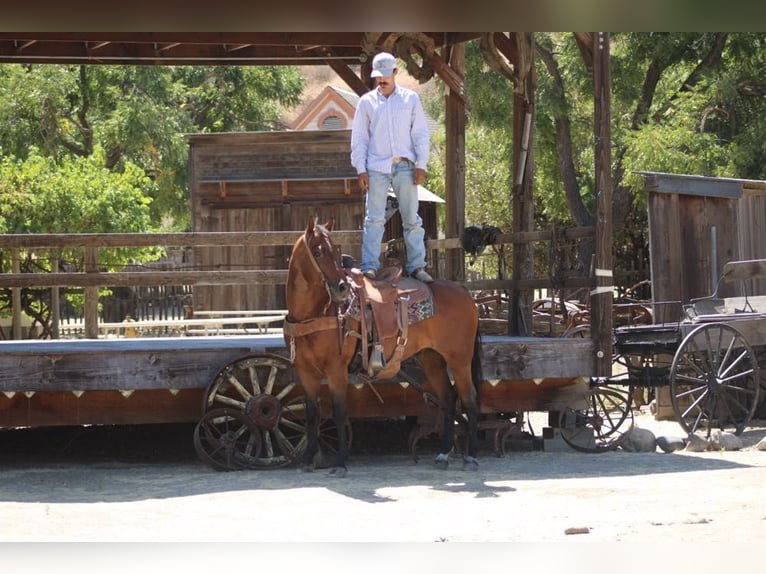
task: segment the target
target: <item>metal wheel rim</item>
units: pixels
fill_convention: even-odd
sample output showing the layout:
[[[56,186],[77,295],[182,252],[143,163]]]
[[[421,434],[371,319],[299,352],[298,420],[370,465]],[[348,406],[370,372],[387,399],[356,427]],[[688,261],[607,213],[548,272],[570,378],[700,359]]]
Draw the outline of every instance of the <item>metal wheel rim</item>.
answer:
[[[713,323],[701,325],[693,330],[684,338],[675,354],[670,368],[671,402],[677,421],[688,434],[704,431],[709,439],[714,429],[741,434],[751,419],[757,406],[760,383],[759,367],[755,353],[749,343],[737,329],[728,324]]]
[[[562,439],[571,447],[579,452],[598,453],[614,450],[623,443],[633,422],[633,415],[630,406],[630,395],[607,388],[594,388],[583,398],[569,405],[560,413],[559,424]]]
[[[240,470],[251,467],[252,461],[259,456],[262,446],[260,434],[247,418],[240,413],[231,409],[212,409],[203,416],[196,426],[194,432],[194,445],[196,453],[201,460],[217,470],[225,471]]]

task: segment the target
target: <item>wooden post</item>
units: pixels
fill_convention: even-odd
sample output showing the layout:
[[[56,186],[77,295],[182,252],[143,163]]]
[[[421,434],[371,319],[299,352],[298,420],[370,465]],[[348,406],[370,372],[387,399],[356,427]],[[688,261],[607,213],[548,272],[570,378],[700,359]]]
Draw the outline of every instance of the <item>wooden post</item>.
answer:
[[[53,339],[60,339],[60,294],[59,287],[51,287],[51,303],[50,310],[51,324],[50,337]],[[59,269],[60,255],[60,251],[57,249],[50,249],[50,257],[51,273],[58,273]]]
[[[17,340],[22,339],[22,329],[21,290],[18,286],[11,289],[12,311],[12,339]],[[12,272],[16,274],[20,273],[20,249],[14,249],[11,251],[12,263]]]
[[[613,276],[612,243],[613,239],[612,206],[610,106],[610,50],[608,33],[601,32],[593,34],[594,127],[595,144],[596,218],[595,285],[591,293],[591,334],[594,345],[594,376],[610,376],[612,364],[612,334]]]
[[[98,338],[98,303],[99,287],[95,286],[86,286],[84,289],[84,323],[85,337],[94,339]],[[98,247],[85,247],[85,273],[93,273],[98,271]]]
[[[516,81],[522,84],[524,90],[514,89],[513,106],[513,182],[510,201],[512,218],[513,232],[525,232],[532,231],[534,226],[533,165],[533,106],[535,74],[533,65],[526,69],[520,65],[522,61],[531,61],[534,53],[534,38],[532,33],[516,33],[517,41],[516,61],[513,65],[520,71]],[[534,293],[530,290],[512,289],[509,298],[508,334],[519,336],[529,335],[532,327],[532,317],[531,308]],[[533,251],[533,243],[513,244],[513,265],[512,276],[515,281],[534,278]]]
[[[453,72],[460,76],[463,93],[455,93],[451,88],[446,98],[446,172],[445,177],[446,199],[446,210],[445,233],[448,238],[459,237],[465,225],[465,135],[466,119],[464,86],[465,48],[463,44],[457,44],[452,48],[449,63]],[[445,275],[447,279],[461,281],[465,280],[465,256],[462,248],[448,249],[445,256]]]

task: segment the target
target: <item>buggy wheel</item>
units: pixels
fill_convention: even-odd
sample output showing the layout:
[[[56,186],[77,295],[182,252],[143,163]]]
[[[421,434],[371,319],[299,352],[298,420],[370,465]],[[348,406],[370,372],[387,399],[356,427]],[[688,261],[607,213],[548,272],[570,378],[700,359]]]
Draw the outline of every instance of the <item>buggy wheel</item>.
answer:
[[[612,389],[596,387],[590,390],[586,396],[573,402],[560,412],[559,425],[562,438],[569,446],[578,451],[589,453],[598,453],[616,449],[625,439],[632,424],[633,418],[629,394]]]
[[[248,468],[276,468],[288,465],[302,455],[306,447],[305,403],[303,390],[294,378],[291,362],[279,355],[253,354],[236,359],[220,370],[208,387],[204,396],[203,413],[212,409],[225,408],[230,412],[236,412],[245,417],[259,435],[261,444],[258,454],[249,460]]]
[[[705,432],[709,439],[714,428],[740,435],[752,417],[757,406],[760,383],[759,367],[756,356],[751,346],[737,329],[724,323],[706,323],[694,329],[684,338],[675,354],[670,368],[671,402],[677,421],[687,433]]]
[[[251,467],[260,454],[262,445],[260,433],[251,423],[249,419],[235,410],[222,408],[209,410],[197,424],[194,431],[194,447],[199,458],[217,470],[226,471],[239,470]]]

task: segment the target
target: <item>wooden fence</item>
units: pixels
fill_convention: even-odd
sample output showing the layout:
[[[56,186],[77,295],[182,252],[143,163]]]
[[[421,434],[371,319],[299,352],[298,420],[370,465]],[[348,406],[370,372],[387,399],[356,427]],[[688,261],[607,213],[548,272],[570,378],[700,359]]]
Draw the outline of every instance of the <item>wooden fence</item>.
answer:
[[[83,326],[85,338],[97,338],[99,333],[98,307],[100,287],[155,288],[165,286],[187,286],[190,290],[196,285],[225,285],[249,283],[285,284],[287,269],[259,270],[215,270],[179,268],[169,270],[113,271],[105,270],[99,261],[99,250],[104,248],[129,247],[193,247],[198,246],[265,245],[288,246],[293,245],[300,232],[290,231],[281,232],[224,232],[133,234],[127,233],[105,234],[70,234],[0,235],[0,250],[10,250],[15,265],[11,273],[0,274],[0,288],[11,288],[13,295],[13,328],[21,324],[21,311],[17,294],[21,288],[51,288],[52,321],[51,336],[57,338],[60,313],[59,288],[70,287],[84,288]],[[471,292],[514,291],[529,291],[541,289],[579,289],[593,287],[593,277],[562,274],[557,276],[537,276],[522,278],[483,279],[463,282]],[[84,272],[57,272],[58,265],[52,265],[52,273],[20,273],[18,267],[20,254],[32,251],[42,256],[46,251],[52,262],[56,261],[60,250],[67,248],[82,248],[85,264]],[[575,241],[596,236],[594,227],[585,227],[562,230],[502,234],[495,237],[495,246],[558,241]],[[458,238],[438,240],[428,240],[427,248],[439,258],[448,250],[463,248]],[[361,241],[361,233],[357,231],[333,231],[333,239],[337,245],[358,245]],[[437,261],[433,268],[441,268]]]

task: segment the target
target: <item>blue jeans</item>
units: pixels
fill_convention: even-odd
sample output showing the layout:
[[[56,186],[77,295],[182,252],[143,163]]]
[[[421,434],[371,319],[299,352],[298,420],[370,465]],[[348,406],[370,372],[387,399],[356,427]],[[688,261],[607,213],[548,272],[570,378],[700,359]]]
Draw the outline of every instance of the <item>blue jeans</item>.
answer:
[[[380,246],[384,232],[386,203],[388,190],[392,188],[397,198],[403,226],[403,233],[407,256],[406,270],[411,273],[418,268],[425,267],[426,252],[424,240],[425,234],[422,224],[422,220],[418,213],[418,200],[417,187],[414,181],[414,165],[404,162],[393,165],[393,170],[391,174],[369,171],[369,185],[366,197],[366,214],[364,219],[361,270],[378,269],[380,254]]]

